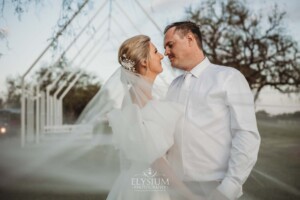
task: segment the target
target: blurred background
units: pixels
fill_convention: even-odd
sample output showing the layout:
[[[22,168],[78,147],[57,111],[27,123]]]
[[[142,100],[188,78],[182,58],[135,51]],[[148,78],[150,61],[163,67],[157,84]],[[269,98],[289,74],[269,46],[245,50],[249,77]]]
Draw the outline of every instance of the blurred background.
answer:
[[[19,137],[22,145],[32,145],[40,142],[41,133],[54,127],[67,127],[64,125],[72,125],[88,102],[101,88],[118,67],[117,52],[120,45],[125,39],[138,34],[149,35],[159,51],[163,54],[163,31],[165,26],[175,21],[190,20],[200,25],[203,38],[205,53],[212,63],[234,67],[244,74],[254,94],[259,131],[262,137],[262,142],[258,161],[245,186],[245,196],[241,199],[299,199],[300,195],[300,126],[300,47],[299,0],[251,0],[217,0],[213,1],[197,0],[64,0],[57,1],[31,0],[2,0],[0,4],[0,127],[1,132],[0,139],[4,140],[11,136]],[[99,199],[106,194],[65,194],[61,192],[40,192],[30,193],[14,189],[0,188],[0,195],[8,199]],[[163,60],[164,73],[156,80],[162,84],[169,84],[180,72],[171,68],[167,58]],[[21,113],[25,114],[22,122]]]

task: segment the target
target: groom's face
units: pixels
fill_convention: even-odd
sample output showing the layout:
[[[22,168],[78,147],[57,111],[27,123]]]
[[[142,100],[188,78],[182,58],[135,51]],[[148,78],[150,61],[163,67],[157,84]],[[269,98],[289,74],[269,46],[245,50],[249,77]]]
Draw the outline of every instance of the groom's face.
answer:
[[[188,60],[187,58],[190,50],[189,45],[188,39],[184,36],[179,33],[181,32],[175,31],[175,27],[171,27],[166,33],[164,39],[165,56],[169,56],[168,57],[172,66],[173,67],[181,69],[186,70]]]

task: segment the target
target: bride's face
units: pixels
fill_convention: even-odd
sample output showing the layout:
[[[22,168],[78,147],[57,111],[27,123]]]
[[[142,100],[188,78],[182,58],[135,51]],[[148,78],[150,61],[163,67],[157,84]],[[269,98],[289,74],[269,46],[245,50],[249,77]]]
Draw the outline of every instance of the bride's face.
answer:
[[[156,75],[162,72],[163,70],[161,63],[162,58],[163,60],[163,56],[162,54],[158,52],[157,48],[154,46],[152,42],[150,42],[150,58],[148,62],[148,68],[149,66],[148,70],[152,73]]]

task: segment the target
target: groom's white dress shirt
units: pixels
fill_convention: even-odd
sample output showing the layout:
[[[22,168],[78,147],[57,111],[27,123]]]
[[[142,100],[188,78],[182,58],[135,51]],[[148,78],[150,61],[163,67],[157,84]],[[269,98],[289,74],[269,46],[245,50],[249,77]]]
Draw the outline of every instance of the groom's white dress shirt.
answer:
[[[229,67],[212,64],[206,57],[202,62],[190,71],[176,78],[172,83],[169,89],[167,98],[172,101],[179,102],[185,105],[185,116],[182,124],[178,126],[175,136],[175,143],[168,153],[168,159],[171,164],[179,176],[185,181],[207,182],[216,180],[221,182],[217,189],[229,199],[237,199],[242,193],[242,185],[246,180],[250,173],[256,161],[260,143],[260,139],[255,116],[253,96],[245,77],[236,69]]]

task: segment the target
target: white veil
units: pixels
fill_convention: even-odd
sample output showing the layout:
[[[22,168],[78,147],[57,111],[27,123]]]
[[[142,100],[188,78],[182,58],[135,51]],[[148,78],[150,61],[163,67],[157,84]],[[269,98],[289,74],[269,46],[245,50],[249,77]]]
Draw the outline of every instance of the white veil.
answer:
[[[78,118],[75,124],[86,124],[90,125],[94,127],[94,132],[99,132],[103,133],[104,132],[109,133],[110,131],[107,126],[107,121],[106,114],[113,109],[117,108],[121,108],[122,103],[124,96],[124,90],[123,85],[120,79],[121,75],[121,68],[118,68],[105,83],[101,88],[98,93],[94,96],[84,109]]]
[[[76,125],[81,124],[88,125],[93,127],[93,137],[84,137],[81,132],[75,131],[70,134],[61,135],[57,138],[44,140],[43,134],[41,136],[39,144],[29,144],[24,147],[20,146],[19,137],[9,139],[0,141],[0,188],[3,190],[20,190],[40,192],[56,191],[60,193],[79,193],[107,193],[111,187],[120,170],[119,163],[119,154],[112,145],[111,137],[112,137],[111,129],[108,125],[106,114],[113,109],[120,108],[124,97],[124,88],[120,79],[121,71],[119,67],[88,104],[78,119]]]
[[[114,109],[106,114],[109,125],[112,129],[113,144],[115,148],[119,150],[121,166],[121,171],[110,192],[108,198],[109,200],[122,199],[129,199],[133,200],[144,199],[161,199],[165,200],[176,197],[176,199],[197,199],[185,186],[175,174],[165,158],[167,152],[174,143],[174,134],[178,124],[183,121],[184,111],[183,106],[179,104],[165,100],[165,96],[166,86],[155,84],[147,78],[139,74],[121,67],[120,79],[123,85],[124,97],[120,109]]]
[[[17,189],[33,191],[50,191],[91,193],[110,193],[108,199],[116,199],[121,195],[126,199],[149,199],[156,195],[163,196],[174,182],[177,189],[184,188],[178,192],[189,193],[174,175],[167,164],[166,160],[160,161],[165,155],[174,142],[173,135],[178,122],[183,115],[183,110],[181,106],[175,103],[164,101],[167,86],[157,85],[144,77],[120,67],[113,74],[86,107],[78,119],[76,124],[85,124],[93,126],[93,138],[79,140],[76,132],[62,137],[58,140],[43,142],[39,144],[25,146],[25,148],[19,147],[19,138],[0,143],[0,172],[1,176],[0,187],[6,189]],[[133,178],[157,178],[166,184],[163,190],[138,191],[134,191],[135,187],[132,183]],[[139,175],[144,177],[137,177]]]

